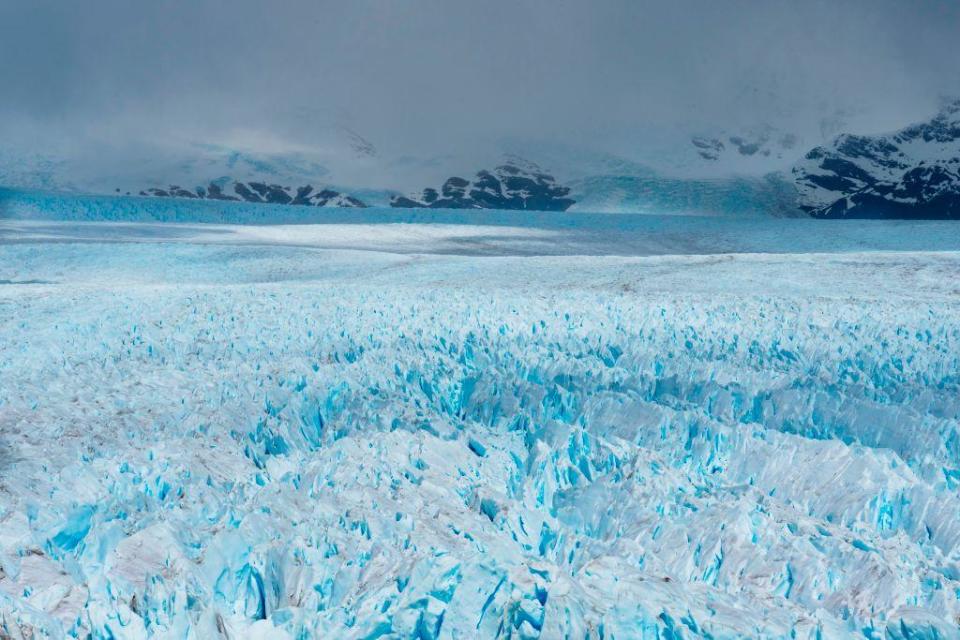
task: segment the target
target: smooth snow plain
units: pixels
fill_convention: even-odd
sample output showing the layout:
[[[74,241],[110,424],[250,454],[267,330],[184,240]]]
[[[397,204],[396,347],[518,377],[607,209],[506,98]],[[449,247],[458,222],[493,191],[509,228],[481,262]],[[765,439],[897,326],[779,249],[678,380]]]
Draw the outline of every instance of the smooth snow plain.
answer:
[[[950,224],[625,218],[605,226],[571,213],[539,225],[523,213],[443,214],[438,219],[392,224],[325,211],[322,225],[259,225],[56,220],[10,216],[0,221],[0,636],[15,638],[846,638],[956,638],[960,615],[960,236]]]

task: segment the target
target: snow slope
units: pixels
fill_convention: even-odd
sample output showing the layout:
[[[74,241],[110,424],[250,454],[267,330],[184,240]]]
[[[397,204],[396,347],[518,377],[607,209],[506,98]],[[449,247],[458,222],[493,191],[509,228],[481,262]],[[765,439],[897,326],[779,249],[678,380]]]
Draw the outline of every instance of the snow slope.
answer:
[[[822,217],[960,219],[960,101],[949,102],[934,118],[887,135],[875,136],[840,135],[827,145],[813,149],[792,170],[801,194],[801,206],[812,215]]]
[[[0,630],[9,637],[368,638],[523,638],[958,637],[960,578],[960,324],[956,284],[960,247],[937,224],[846,222],[827,228],[813,221],[772,221],[751,239],[745,222],[706,219],[618,218],[623,227],[542,225],[514,211],[483,225],[464,211],[444,223],[354,224],[353,211],[325,212],[327,224],[295,227],[4,220],[0,231]],[[938,252],[918,252],[912,243],[936,238]]]

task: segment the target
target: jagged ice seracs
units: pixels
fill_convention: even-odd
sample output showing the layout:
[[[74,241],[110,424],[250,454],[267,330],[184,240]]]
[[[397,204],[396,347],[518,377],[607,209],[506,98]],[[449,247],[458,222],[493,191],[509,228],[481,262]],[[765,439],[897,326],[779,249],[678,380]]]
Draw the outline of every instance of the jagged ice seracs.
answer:
[[[960,614],[960,327],[957,300],[945,278],[959,266],[954,254],[859,254],[840,259],[736,256],[673,258],[492,258],[410,255],[257,245],[47,243],[0,243],[0,478],[0,628],[7,637],[184,638],[953,638]],[[745,288],[782,268],[794,275],[798,290],[762,291]],[[822,286],[822,295],[798,295],[804,281],[846,272],[854,285]],[[879,272],[889,279],[896,295],[862,286]],[[695,281],[705,288],[695,295],[673,287]]]

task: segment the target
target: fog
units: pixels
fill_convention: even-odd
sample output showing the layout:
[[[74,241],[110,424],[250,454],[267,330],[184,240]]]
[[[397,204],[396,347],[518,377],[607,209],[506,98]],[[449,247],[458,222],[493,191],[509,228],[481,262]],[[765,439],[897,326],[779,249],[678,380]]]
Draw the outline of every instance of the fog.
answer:
[[[216,141],[277,150],[323,145],[332,127],[356,131],[383,151],[397,156],[460,153],[499,141],[559,141],[627,154],[661,131],[726,129],[771,124],[801,132],[816,131],[833,121],[852,131],[881,131],[928,115],[942,98],[960,93],[960,3],[887,1],[609,1],[351,2],[216,0],[123,1],[3,0],[0,11],[0,144],[115,149],[172,140]]]

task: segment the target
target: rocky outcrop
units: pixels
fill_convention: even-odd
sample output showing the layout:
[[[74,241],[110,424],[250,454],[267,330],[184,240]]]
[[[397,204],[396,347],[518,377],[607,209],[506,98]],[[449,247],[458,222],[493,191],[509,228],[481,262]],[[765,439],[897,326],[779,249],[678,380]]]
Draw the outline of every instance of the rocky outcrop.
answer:
[[[425,188],[420,195],[414,197],[396,196],[391,201],[391,206],[401,208],[498,209],[519,210],[564,211],[576,203],[569,195],[571,189],[557,183],[554,177],[532,166],[525,168],[513,162],[499,166],[492,171],[482,170],[471,180],[455,177],[448,178],[439,189]]]

